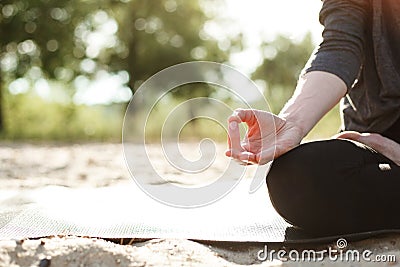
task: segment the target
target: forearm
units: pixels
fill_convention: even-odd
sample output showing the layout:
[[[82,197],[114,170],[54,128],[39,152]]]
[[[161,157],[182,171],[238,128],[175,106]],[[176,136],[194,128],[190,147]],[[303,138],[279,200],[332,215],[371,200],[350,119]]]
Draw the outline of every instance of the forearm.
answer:
[[[288,122],[292,123],[300,129],[304,138],[315,125],[328,111],[334,107],[347,92],[347,87],[343,80],[331,73],[319,71],[314,71],[307,73],[300,78],[294,94],[278,115],[283,118]]]
[[[369,4],[369,0],[350,0],[346,1],[328,0],[324,0],[320,15],[320,21],[324,25],[323,40],[314,56],[311,57],[305,69],[306,74],[300,77],[297,87],[293,96],[281,111],[280,116],[299,129],[303,138],[327,112],[335,106],[351,87],[356,79],[360,68],[363,56],[363,49],[365,26]]]

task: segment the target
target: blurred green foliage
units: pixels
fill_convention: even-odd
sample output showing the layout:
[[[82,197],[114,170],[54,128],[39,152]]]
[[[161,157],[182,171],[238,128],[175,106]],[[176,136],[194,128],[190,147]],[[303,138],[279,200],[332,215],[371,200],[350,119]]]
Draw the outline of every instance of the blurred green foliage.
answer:
[[[6,118],[7,134],[4,138],[11,140],[22,140],[41,141],[45,140],[62,141],[113,141],[117,142],[120,141],[123,116],[123,105],[92,106],[69,104],[62,104],[54,102],[48,102],[31,92],[7,98],[4,104],[8,115]]]
[[[221,46],[221,41],[211,37],[204,29],[208,22],[216,19],[217,14],[205,10],[204,5],[217,5],[224,0],[167,0],[151,1],[127,0],[1,0],[0,8],[0,138],[12,140],[20,139],[43,140],[119,140],[121,136],[121,128],[124,112],[129,95],[113,99],[104,105],[86,105],[79,97],[92,81],[108,75],[113,75],[120,84],[121,90],[135,91],[141,83],[158,71],[173,64],[194,60],[207,60],[228,63],[231,53],[245,49],[242,35],[234,36],[227,40],[222,40],[225,45]],[[295,86],[297,78],[313,47],[310,36],[306,36],[302,41],[297,42],[279,35],[274,41],[263,43],[260,47],[265,60],[252,75],[252,79],[264,81],[266,97],[270,103],[274,112],[278,111],[291,95]],[[172,92],[175,98],[170,105],[194,96],[207,96],[213,93],[213,87],[193,85],[190,90],[176,90]],[[184,131],[187,135],[207,135],[208,122],[201,122]],[[337,121],[321,126],[328,134],[337,129]],[[166,111],[160,107],[159,115]],[[214,135],[221,136],[218,130]]]
[[[77,83],[92,80],[102,73],[128,73],[128,78],[125,82],[133,91],[145,80],[159,70],[177,63],[198,59],[224,61],[228,59],[228,53],[218,48],[217,41],[201,33],[204,23],[212,18],[205,14],[198,1],[166,0],[153,2],[133,0],[129,1],[104,0],[100,1],[88,0],[5,0],[0,3],[0,55],[1,62],[0,81],[0,129],[5,129],[3,136],[11,138],[20,137],[38,137],[22,125],[34,115],[38,118],[47,116],[44,112],[67,112],[58,119],[48,120],[40,126],[49,128],[47,138],[60,138],[53,125],[69,123],[68,110],[82,108],[73,104],[73,100],[76,93]],[[35,84],[42,79],[62,81],[68,98],[58,104],[36,99],[32,91]],[[25,109],[30,112],[24,116],[15,117],[15,106],[28,106],[31,102],[40,103],[44,108],[38,106],[37,110]],[[29,83],[29,90],[23,89],[17,83],[12,94],[5,92],[11,82],[21,77],[24,83]],[[4,106],[5,98],[15,98],[9,101],[19,104]],[[98,115],[95,120],[103,120]],[[74,133],[71,138],[79,137]],[[16,134],[18,127],[21,134]],[[21,93],[27,96],[15,95]]]
[[[266,84],[265,95],[271,106],[271,110],[276,113],[280,111],[280,110],[292,94],[297,82],[300,73],[311,54],[313,49],[312,37],[309,33],[299,42],[294,42],[290,39],[284,36],[278,36],[274,41],[263,43],[260,48],[264,56],[263,62],[252,75],[253,80],[259,79],[264,80]]]

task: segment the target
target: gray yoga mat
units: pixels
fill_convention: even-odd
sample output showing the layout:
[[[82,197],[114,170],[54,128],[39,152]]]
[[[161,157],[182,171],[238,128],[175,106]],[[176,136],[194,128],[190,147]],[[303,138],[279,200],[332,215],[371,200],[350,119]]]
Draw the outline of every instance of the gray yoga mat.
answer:
[[[136,238],[140,239],[161,238],[179,238],[214,241],[255,242],[311,242],[333,240],[338,237],[317,237],[309,236],[287,224],[274,210],[269,200],[266,186],[261,187],[256,193],[252,194],[247,193],[249,184],[243,180],[232,192],[222,199],[208,206],[192,209],[185,209],[170,207],[160,203],[150,198],[139,189],[134,183],[126,185],[95,189],[72,189],[54,186],[22,193],[18,192],[0,191],[0,239],[15,239],[43,237],[57,235],[71,235],[110,238]],[[348,238],[360,238],[391,231],[380,231],[347,235]]]

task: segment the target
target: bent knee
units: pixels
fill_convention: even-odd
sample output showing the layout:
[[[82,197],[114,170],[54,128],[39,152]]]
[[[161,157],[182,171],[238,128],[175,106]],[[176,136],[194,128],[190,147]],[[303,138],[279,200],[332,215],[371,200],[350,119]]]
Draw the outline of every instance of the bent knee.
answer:
[[[313,216],[317,217],[325,214],[331,202],[325,200],[338,197],[335,188],[337,184],[335,176],[342,173],[341,168],[348,166],[348,163],[344,164],[340,163],[338,157],[350,149],[354,144],[346,140],[331,140],[312,142],[303,144],[274,160],[266,179],[271,202],[276,210],[285,220],[294,225],[305,229],[318,227],[318,222],[309,217]]]

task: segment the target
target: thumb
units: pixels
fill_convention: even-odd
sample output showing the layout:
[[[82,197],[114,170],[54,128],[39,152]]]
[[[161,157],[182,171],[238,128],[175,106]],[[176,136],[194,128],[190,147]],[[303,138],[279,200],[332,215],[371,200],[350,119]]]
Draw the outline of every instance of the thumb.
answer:
[[[375,149],[378,147],[382,145],[382,136],[378,134],[368,133],[361,133],[354,131],[346,131],[334,136],[334,138],[341,139],[347,139],[359,142],[371,147]]]
[[[337,139],[348,139],[356,141],[360,141],[360,139],[362,136],[359,132],[353,131],[347,131],[340,133],[332,137],[332,138]]]

